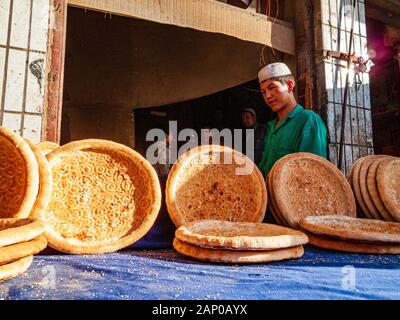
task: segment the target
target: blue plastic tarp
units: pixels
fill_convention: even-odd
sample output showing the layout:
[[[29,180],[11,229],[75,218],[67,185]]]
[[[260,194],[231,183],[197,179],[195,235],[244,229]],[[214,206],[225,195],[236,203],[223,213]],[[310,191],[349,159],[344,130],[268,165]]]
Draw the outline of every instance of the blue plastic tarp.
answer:
[[[194,260],[184,257],[172,250],[123,250],[116,253],[101,255],[59,255],[55,254],[35,256],[32,266],[23,274],[0,284],[0,299],[139,299],[152,300],[156,299],[179,300],[184,299],[225,300],[310,299],[400,299],[399,255],[366,255],[331,252],[310,247],[306,247],[305,255],[300,259],[262,264],[240,265],[213,264]]]

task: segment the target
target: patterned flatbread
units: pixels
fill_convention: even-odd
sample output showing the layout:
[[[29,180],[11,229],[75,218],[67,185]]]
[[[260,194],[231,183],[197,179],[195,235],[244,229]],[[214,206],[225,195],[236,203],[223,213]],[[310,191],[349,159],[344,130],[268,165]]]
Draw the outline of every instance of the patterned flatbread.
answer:
[[[321,157],[308,153],[294,153],[286,156],[278,160],[274,166],[273,181],[273,188],[277,207],[281,215],[290,227],[297,229],[299,221],[304,217],[311,215],[337,215],[356,216],[356,206],[354,196],[350,186],[343,174],[332,163]]]
[[[386,159],[380,162],[378,168],[376,176],[377,184],[380,196],[385,206],[395,220],[400,222],[400,158],[394,158],[392,159]]]
[[[395,243],[400,244],[400,223],[383,221],[372,219],[365,219],[341,216],[308,216],[300,221],[301,228],[314,234],[322,235],[340,239],[341,240],[365,241],[374,242]]]
[[[59,147],[59,144],[58,144],[54,142],[48,141],[44,141],[37,144],[38,148],[46,155]]]
[[[299,246],[290,248],[266,251],[241,251],[217,249],[211,249],[203,248],[186,243],[176,238],[173,240],[173,246],[178,253],[198,260],[221,263],[232,263],[236,264],[247,263],[263,263],[299,258],[304,254],[303,246]]]
[[[30,266],[33,260],[33,256],[30,256],[26,257],[8,264],[0,265],[0,282],[13,278],[25,272]]]
[[[89,139],[70,143],[58,148],[47,155],[52,174],[53,184],[51,199],[47,210],[41,217],[47,224],[46,236],[49,246],[60,251],[76,254],[92,254],[116,251],[134,243],[147,233],[155,221],[161,205],[161,193],[159,181],[155,171],[148,161],[135,151],[123,145],[109,141],[93,139]]]
[[[308,233],[309,243],[317,247],[329,250],[341,251],[346,252],[364,254],[400,254],[400,245],[388,244],[366,243],[347,241],[338,240],[336,239]]]
[[[207,248],[237,250],[273,250],[297,246],[306,244],[308,240],[307,236],[302,232],[287,228],[271,224],[240,222],[232,222],[216,220],[197,220],[179,227],[175,233],[176,238],[190,244]]]
[[[23,138],[4,127],[0,127],[0,218],[27,218],[29,215],[36,199],[39,186],[39,177],[37,161],[27,142]]]
[[[263,176],[255,164],[244,155],[228,147],[214,145],[210,146],[201,146],[184,153],[173,166],[167,180],[166,195],[166,200],[168,211],[173,222],[178,227],[191,221],[207,219],[243,222],[261,222],[264,217],[267,204],[267,193]]]

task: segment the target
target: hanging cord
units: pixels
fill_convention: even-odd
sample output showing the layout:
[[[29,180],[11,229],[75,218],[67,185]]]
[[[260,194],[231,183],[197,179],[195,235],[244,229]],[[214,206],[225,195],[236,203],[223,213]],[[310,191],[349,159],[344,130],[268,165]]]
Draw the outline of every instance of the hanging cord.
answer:
[[[345,125],[347,106],[347,99],[349,87],[349,70],[351,66],[353,57],[352,52],[353,35],[354,31],[354,26],[355,14],[357,6],[357,0],[353,0],[353,7],[352,22],[349,43],[349,47],[347,63],[347,67],[345,87],[342,106],[341,132],[340,136],[339,151],[339,156],[338,167],[342,172],[343,170],[344,144],[345,132]]]
[[[265,59],[264,56],[264,52],[267,45],[264,45],[260,53],[260,67],[262,67],[266,65]],[[277,19],[279,15],[279,0],[275,0],[276,6],[276,12],[275,16],[272,20],[271,23],[274,24]],[[266,8],[266,12],[264,13],[268,16],[266,17],[270,17],[271,11],[271,0],[267,0]],[[275,51],[273,47],[271,47],[272,51],[274,57],[276,57]]]

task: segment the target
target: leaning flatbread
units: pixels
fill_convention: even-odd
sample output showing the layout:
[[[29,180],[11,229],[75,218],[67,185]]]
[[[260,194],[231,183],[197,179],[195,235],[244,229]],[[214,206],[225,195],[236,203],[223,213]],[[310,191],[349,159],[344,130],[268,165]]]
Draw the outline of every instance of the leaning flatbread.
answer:
[[[206,219],[248,222],[261,222],[264,217],[267,204],[267,192],[263,176],[255,164],[244,155],[230,148],[217,145],[197,147],[183,154],[173,166],[168,177],[166,188],[166,203],[171,219],[177,227],[192,221]]]
[[[44,141],[37,144],[38,148],[46,155],[59,147],[59,144],[58,144],[54,142],[48,141]]]
[[[37,160],[28,144],[23,138],[4,127],[0,127],[0,214],[0,218],[27,218],[29,215],[36,199],[39,186],[39,177]]]
[[[392,159],[386,159],[380,162],[378,168],[376,176],[377,184],[380,196],[385,206],[395,220],[400,222],[400,158],[394,158]]]
[[[47,208],[50,200],[52,184],[51,171],[47,160],[44,154],[34,143],[27,139],[24,139],[27,141],[35,156],[38,164],[39,174],[39,189],[37,197],[32,209],[30,213],[30,217],[35,218],[40,217],[41,215]]]
[[[298,228],[298,224],[301,218],[311,215],[339,215],[356,216],[356,207],[354,195],[348,182],[340,170],[327,160],[319,156],[308,153],[294,153],[286,156],[277,161],[274,166],[273,177],[273,187],[277,208],[284,219],[291,228]]]
[[[45,233],[49,246],[60,251],[75,254],[92,254],[112,252],[133,244],[147,233],[155,221],[161,206],[161,191],[157,174],[149,162],[138,153],[127,146],[106,140],[89,139],[69,143],[56,149],[47,156],[52,173],[53,185],[50,203],[46,212],[41,215],[41,219],[46,222],[47,228]]]
[[[176,238],[193,245],[208,248],[238,250],[272,250],[298,246],[306,244],[308,240],[307,236],[303,233],[299,231],[271,224],[256,223],[236,222],[213,220],[198,220],[187,224],[183,225],[176,230],[175,234]]]
[[[177,252],[183,255],[199,260],[221,263],[264,263],[283,260],[298,258],[304,254],[304,250],[302,246],[276,250],[266,251],[241,251],[217,249],[210,249],[198,247],[184,242],[176,238],[173,240],[173,245]]]

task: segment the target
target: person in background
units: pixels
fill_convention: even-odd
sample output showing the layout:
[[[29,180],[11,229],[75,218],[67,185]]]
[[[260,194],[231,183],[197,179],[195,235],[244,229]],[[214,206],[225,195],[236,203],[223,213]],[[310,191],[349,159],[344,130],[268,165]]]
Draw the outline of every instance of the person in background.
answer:
[[[155,127],[164,130],[165,135],[164,139],[156,142],[155,144],[157,151],[155,155],[159,161],[153,165],[154,168],[159,176],[162,175],[168,175],[171,168],[171,165],[169,160],[170,156],[170,145],[173,139],[174,138],[167,125],[160,124]]]
[[[267,126],[265,124],[261,124],[257,122],[257,116],[255,110],[251,108],[244,108],[241,113],[241,122],[244,129],[248,129],[253,130],[254,136],[254,159],[252,159],[257,166],[260,163],[262,155]],[[248,140],[253,138],[253,135],[249,134],[249,131],[246,130],[243,135],[242,153],[246,153],[246,147],[251,142]]]
[[[265,102],[271,110],[277,114],[277,118],[267,123],[267,131],[264,143],[264,148],[259,168],[264,176],[266,176],[276,161],[288,154],[300,152],[308,152],[327,158],[327,130],[325,124],[318,114],[310,110],[307,110],[297,103],[294,94],[295,82],[294,77],[286,64],[278,62],[267,65],[259,71],[258,76],[262,96]]]

